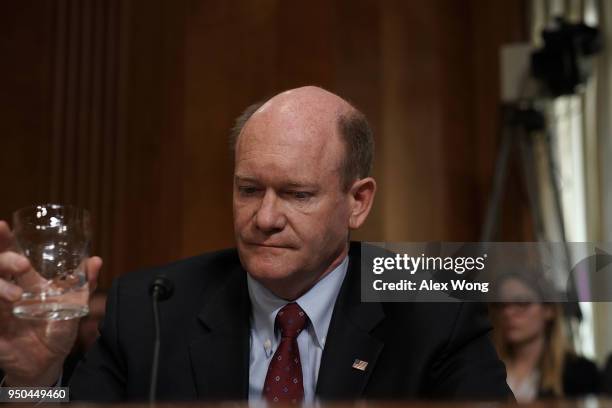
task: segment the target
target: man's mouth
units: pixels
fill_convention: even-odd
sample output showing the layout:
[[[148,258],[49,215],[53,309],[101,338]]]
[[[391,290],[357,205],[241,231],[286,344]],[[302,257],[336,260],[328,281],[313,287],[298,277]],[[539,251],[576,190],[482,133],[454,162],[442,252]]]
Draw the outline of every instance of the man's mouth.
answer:
[[[248,247],[249,246],[265,248],[276,249],[293,249],[291,246],[287,245],[280,244],[260,243],[247,242]]]

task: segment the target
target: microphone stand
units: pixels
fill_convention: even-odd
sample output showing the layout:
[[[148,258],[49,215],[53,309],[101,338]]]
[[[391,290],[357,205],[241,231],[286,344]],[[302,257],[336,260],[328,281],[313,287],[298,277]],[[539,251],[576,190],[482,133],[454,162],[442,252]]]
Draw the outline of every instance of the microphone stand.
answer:
[[[162,276],[158,276],[150,283],[149,292],[152,298],[152,305],[154,324],[155,336],[150,383],[149,396],[150,405],[154,403],[156,398],[157,379],[159,362],[160,342],[161,333],[160,330],[160,320],[159,316],[158,303],[171,297],[174,289],[172,282],[168,279]]]

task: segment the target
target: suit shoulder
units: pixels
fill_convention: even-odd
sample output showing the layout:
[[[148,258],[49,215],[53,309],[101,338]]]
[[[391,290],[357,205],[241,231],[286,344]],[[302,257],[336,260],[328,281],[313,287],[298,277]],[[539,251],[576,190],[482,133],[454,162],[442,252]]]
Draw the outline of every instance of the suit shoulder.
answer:
[[[580,377],[588,376],[592,378],[599,378],[599,370],[596,364],[592,361],[582,356],[572,353],[568,352],[565,356],[564,365],[564,373],[574,374],[575,376]]]
[[[563,372],[563,383],[564,393],[570,397],[577,397],[591,394],[595,394],[599,392],[601,387],[601,378],[599,370],[596,364],[592,361],[584,357],[571,353],[566,353]]]
[[[405,330],[415,330],[446,342],[462,341],[468,341],[470,337],[478,336],[489,332],[491,328],[487,312],[486,305],[472,302],[398,302],[396,303],[383,303],[383,308],[386,318]]]

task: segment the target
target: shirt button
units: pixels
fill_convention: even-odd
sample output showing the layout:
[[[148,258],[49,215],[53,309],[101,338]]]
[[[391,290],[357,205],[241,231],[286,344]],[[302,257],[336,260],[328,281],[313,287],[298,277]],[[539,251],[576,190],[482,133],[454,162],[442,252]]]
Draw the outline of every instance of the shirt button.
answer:
[[[266,339],[264,343],[264,348],[267,354],[271,349],[272,345],[272,344],[270,339]]]

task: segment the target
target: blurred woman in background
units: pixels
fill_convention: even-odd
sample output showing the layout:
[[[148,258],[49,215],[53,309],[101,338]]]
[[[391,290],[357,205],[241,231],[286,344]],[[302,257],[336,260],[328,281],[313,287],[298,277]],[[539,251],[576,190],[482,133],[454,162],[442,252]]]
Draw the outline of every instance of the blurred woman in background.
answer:
[[[539,398],[550,397],[575,397],[599,393],[599,371],[594,363],[576,354],[567,340],[563,318],[563,311],[560,304],[542,302],[548,298],[543,293],[553,285],[546,285],[542,280],[526,274],[507,274],[496,285],[497,299],[502,301],[491,304],[491,311],[494,328],[493,339],[498,352],[507,369],[507,381],[518,402],[529,402]]]

